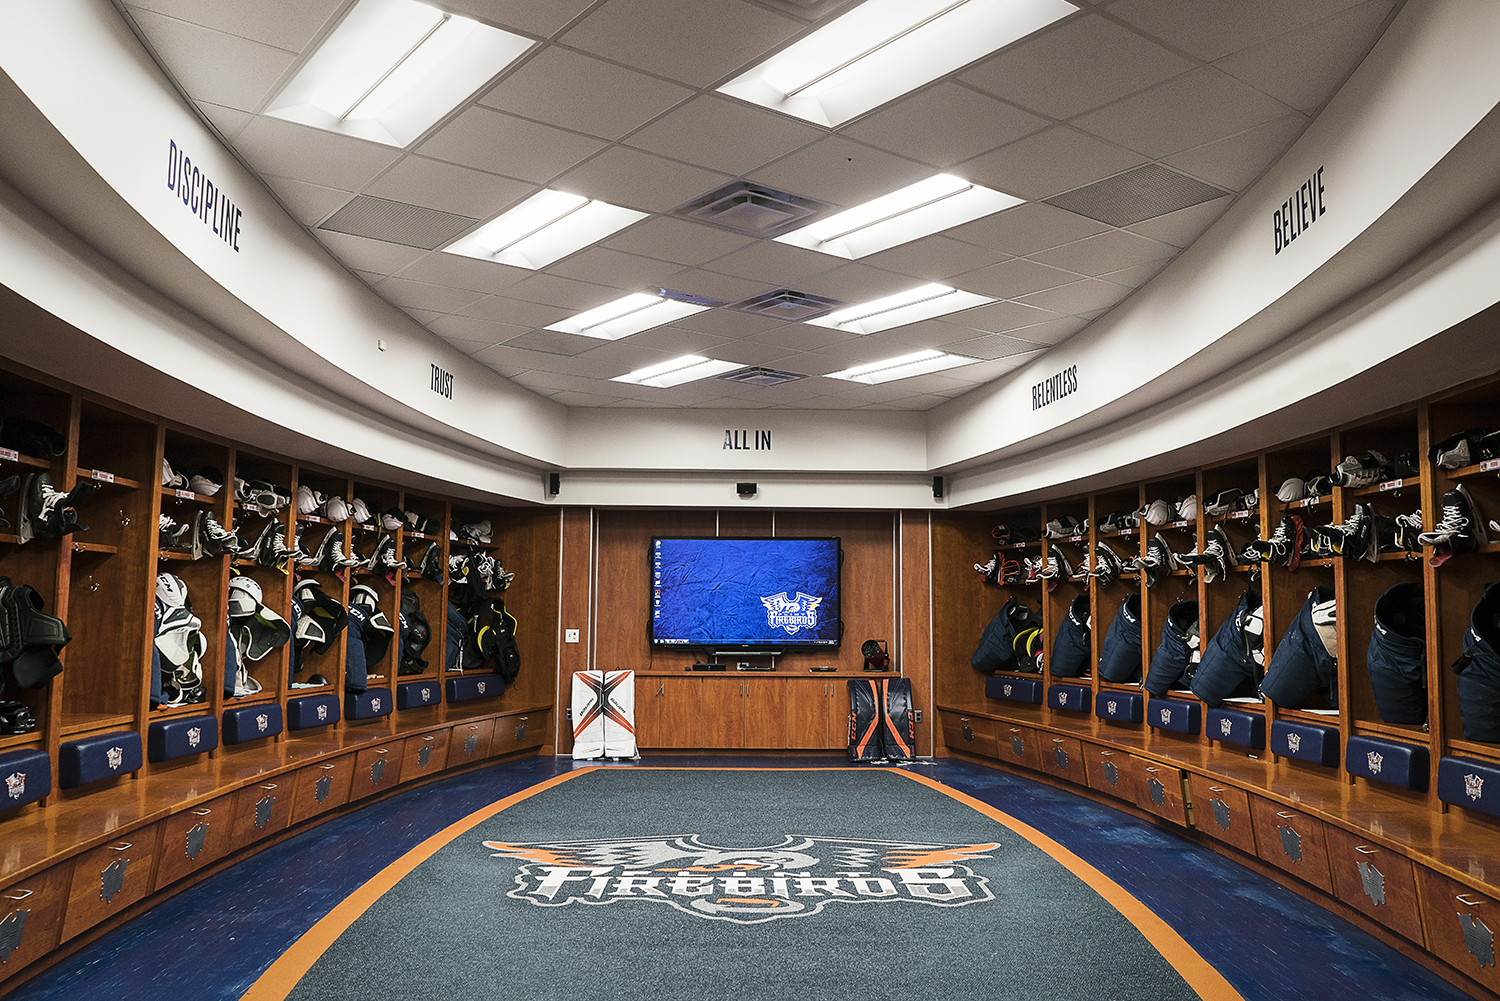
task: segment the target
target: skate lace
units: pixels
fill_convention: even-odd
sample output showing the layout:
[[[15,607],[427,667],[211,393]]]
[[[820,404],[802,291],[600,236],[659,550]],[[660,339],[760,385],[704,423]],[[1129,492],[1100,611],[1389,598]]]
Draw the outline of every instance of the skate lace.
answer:
[[[1469,518],[1465,516],[1461,507],[1453,504],[1445,504],[1443,508],[1443,517],[1441,522],[1435,527],[1434,532],[1458,533],[1469,525]]]

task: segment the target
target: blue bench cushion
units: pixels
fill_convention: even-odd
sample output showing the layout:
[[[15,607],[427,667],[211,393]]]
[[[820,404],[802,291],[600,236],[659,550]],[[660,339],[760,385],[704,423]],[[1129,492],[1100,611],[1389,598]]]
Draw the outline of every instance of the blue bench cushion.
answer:
[[[1106,690],[1098,693],[1095,698],[1095,715],[1110,722],[1123,723],[1141,723],[1144,717],[1144,697],[1139,693],[1134,693]]]
[[[390,714],[394,708],[394,696],[389,688],[369,688],[361,693],[347,693],[345,697],[346,716],[351,719],[365,719],[376,718]]]
[[[0,755],[0,783],[3,783],[4,795],[0,797],[0,811],[40,800],[50,792],[52,783],[51,760],[46,752],[38,750],[21,750]]]
[[[1437,788],[1438,796],[1443,801],[1469,809],[1500,816],[1500,764],[1457,757],[1442,757],[1439,763]],[[0,776],[4,775],[4,768],[0,765]]]
[[[338,695],[330,693],[308,696],[289,699],[287,705],[287,720],[289,729],[296,730],[336,723],[340,720],[340,707]]]
[[[1339,736],[1336,728],[1283,720],[1274,720],[1271,729],[1271,751],[1277,755],[1302,760],[1328,767],[1336,767],[1339,761]]]
[[[1255,750],[1264,749],[1266,741],[1265,717],[1261,714],[1225,709],[1209,709],[1207,715],[1207,734],[1212,739],[1242,745]]]
[[[1172,730],[1190,734],[1198,734],[1201,723],[1202,707],[1200,703],[1158,698],[1154,698],[1150,700],[1146,717],[1149,725],[1155,728]]]
[[[486,674],[468,674],[461,677],[448,679],[446,687],[447,693],[447,701],[452,702],[494,697],[502,695],[505,689],[505,684],[500,674],[488,673]]]
[[[1043,682],[1036,679],[1024,679],[1002,676],[995,676],[986,679],[985,693],[987,698],[1002,699],[1040,705],[1043,700]]]
[[[400,710],[440,704],[441,688],[436,681],[400,683],[395,688],[396,708]]]
[[[223,740],[225,744],[234,744],[279,734],[284,730],[284,720],[281,707],[274,703],[262,703],[227,708],[223,714]]]
[[[59,787],[70,788],[139,770],[143,763],[143,751],[140,733],[133,731],[117,731],[64,742],[59,750]]]
[[[212,750],[219,745],[219,730],[217,717],[210,715],[177,718],[152,722],[148,728],[147,743],[148,761],[159,762]]]
[[[1425,791],[1428,783],[1429,755],[1426,747],[1364,735],[1354,735],[1346,741],[1345,768],[1350,774],[1412,790]]]
[[[1064,684],[1053,684],[1048,688],[1047,704],[1052,708],[1064,711],[1087,713],[1091,708],[1091,690],[1088,686]]]

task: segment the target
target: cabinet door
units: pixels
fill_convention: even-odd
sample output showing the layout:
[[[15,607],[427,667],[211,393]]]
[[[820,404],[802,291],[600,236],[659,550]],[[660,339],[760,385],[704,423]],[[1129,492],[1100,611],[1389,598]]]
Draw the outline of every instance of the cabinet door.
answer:
[[[234,796],[226,795],[197,808],[170,817],[162,822],[162,850],[154,885],[158,890],[221,858],[231,850]]]
[[[1333,892],[1323,823],[1317,819],[1252,795],[1251,805],[1259,857],[1328,892]]]
[[[11,951],[6,955],[4,947],[0,947],[0,985],[8,977],[57,946],[74,864],[68,861],[54,866],[33,877],[15,883],[0,891],[0,925],[7,925],[14,929],[5,939]]]
[[[1081,741],[1075,738],[1038,734],[1039,750],[1043,770],[1053,775],[1080,785],[1087,785],[1085,766]]]
[[[1195,825],[1198,829],[1251,855],[1256,854],[1256,844],[1247,791],[1192,773],[1190,779]]]
[[[354,768],[354,755],[345,754],[332,760],[306,766],[297,773],[295,785],[292,823],[296,823],[328,811],[349,801]]]
[[[1187,805],[1184,793],[1184,776],[1180,769],[1136,758],[1133,766],[1138,770],[1136,788],[1138,807],[1184,827],[1188,826]]]
[[[1417,866],[1418,876],[1430,950],[1455,968],[1473,978],[1491,990],[1500,992],[1500,968],[1497,964],[1495,935],[1500,929],[1500,900],[1423,867]]]
[[[1001,723],[998,730],[999,760],[1034,770],[1041,770],[1041,760],[1037,745],[1035,731],[1029,727]]]
[[[61,940],[66,941],[145,897],[152,889],[158,850],[159,824],[152,824],[129,832],[118,840],[80,855],[75,861]]]
[[[737,678],[701,678],[701,710],[698,723],[699,746],[710,748],[745,748],[743,725],[744,680]]]
[[[398,783],[403,760],[403,742],[398,740],[391,743],[365,749],[357,753],[354,767],[349,799],[353,801],[391,788]]]
[[[787,748],[787,702],[789,679],[752,677],[745,679],[742,700],[742,721],[743,733],[741,746],[750,748],[780,750]]]
[[[703,679],[690,677],[651,679],[654,685],[649,698],[643,701],[650,703],[652,715],[650,735],[642,746],[669,748],[695,748],[709,745],[702,742],[700,722],[704,712]]]
[[[497,718],[491,744],[491,754],[497,756],[513,752],[520,749],[541,746],[546,743],[550,733],[550,712],[542,711]]]
[[[1126,752],[1107,749],[1095,744],[1084,744],[1084,756],[1086,763],[1089,787],[1132,802],[1136,801],[1137,772],[1133,764],[1140,759],[1135,759]]]
[[[971,716],[942,710],[940,714],[945,747],[954,750],[993,758],[998,756],[996,738],[996,722],[984,717]]]
[[[849,725],[850,701],[846,682],[841,678],[829,682],[828,729],[824,746],[829,749],[843,750],[847,748],[849,743]]]
[[[490,718],[471,723],[461,723],[452,727],[448,743],[447,767],[452,768],[484,759],[488,756],[490,743],[494,727],[494,719]]]
[[[237,850],[265,837],[284,830],[290,822],[294,776],[284,775],[240,790],[235,796],[232,849]]]
[[[1339,899],[1406,938],[1419,944],[1424,942],[1417,897],[1415,870],[1412,862],[1404,856],[1384,847],[1378,847],[1348,831],[1329,825],[1325,832],[1336,894]]]
[[[440,772],[445,766],[446,752],[449,733],[448,728],[425,734],[414,735],[405,739],[401,772],[402,779],[408,781]]]

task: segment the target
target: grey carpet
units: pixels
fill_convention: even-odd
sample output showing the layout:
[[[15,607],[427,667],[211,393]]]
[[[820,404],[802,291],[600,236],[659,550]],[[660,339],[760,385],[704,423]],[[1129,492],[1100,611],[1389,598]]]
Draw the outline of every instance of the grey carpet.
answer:
[[[295,1001],[400,999],[442,1001],[509,998],[676,1001],[680,999],[901,999],[1068,1001],[1193,998],[1198,996],[1129,922],[1082,882],[1035,846],[969,807],[897,774],[880,771],[674,771],[606,769],[574,779],[505,810],[438,851],[377,902],[338,939],[288,996]],[[851,903],[841,898],[790,898],[825,906],[757,924],[707,918],[650,897],[546,907],[513,896],[524,861],[498,856],[482,842],[525,843],[690,837],[728,849],[779,845],[794,837],[964,845],[997,842],[992,858],[969,861],[976,903],[932,907],[901,893],[883,902]],[[880,878],[879,865],[850,869],[825,860],[796,870],[820,877],[858,871]],[[554,901],[582,892],[591,884],[582,880],[567,884]],[[692,860],[626,870],[643,873],[693,864]],[[834,844],[820,849],[836,856],[858,846]]]

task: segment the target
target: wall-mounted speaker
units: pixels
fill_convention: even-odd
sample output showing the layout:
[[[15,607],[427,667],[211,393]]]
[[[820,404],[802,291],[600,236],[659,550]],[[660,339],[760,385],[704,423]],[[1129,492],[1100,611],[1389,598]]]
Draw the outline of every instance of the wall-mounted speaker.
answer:
[[[758,488],[756,483],[752,482],[741,482],[736,484],[737,494],[741,497],[750,497],[756,495]]]
[[[556,472],[551,472],[548,477],[548,491],[550,496],[557,496],[560,492],[560,474]]]
[[[944,487],[943,476],[933,476],[932,487],[934,499],[941,499],[944,495]]]

